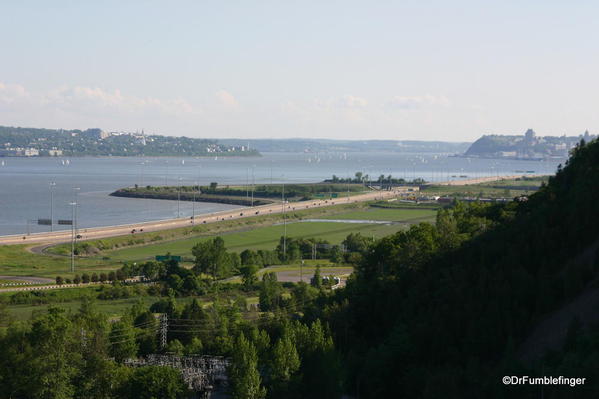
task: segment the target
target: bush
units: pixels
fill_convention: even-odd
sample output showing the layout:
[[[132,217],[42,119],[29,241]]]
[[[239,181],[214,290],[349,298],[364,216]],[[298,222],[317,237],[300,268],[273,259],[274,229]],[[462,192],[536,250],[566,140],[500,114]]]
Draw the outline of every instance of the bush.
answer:
[[[61,276],[57,276],[56,279],[56,283],[57,285],[61,285],[64,284],[64,280]]]

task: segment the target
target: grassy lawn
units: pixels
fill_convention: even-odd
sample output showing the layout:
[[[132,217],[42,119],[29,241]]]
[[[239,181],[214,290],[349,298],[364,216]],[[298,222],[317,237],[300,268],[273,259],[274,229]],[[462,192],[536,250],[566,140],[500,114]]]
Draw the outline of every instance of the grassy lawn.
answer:
[[[433,185],[421,190],[422,193],[430,195],[437,195],[455,197],[474,197],[479,196],[495,198],[496,197],[515,197],[521,195],[529,194],[537,190],[530,190],[530,188],[539,187],[543,181],[547,181],[548,177],[540,177],[521,179],[512,179],[489,182],[471,185],[457,186],[437,186]]]
[[[198,242],[218,235],[223,237],[228,249],[239,252],[245,249],[274,249],[283,233],[283,225],[273,225],[281,222],[281,215],[266,215],[258,217],[207,225],[197,226],[195,232],[190,228],[177,229],[156,233],[140,234],[137,238],[143,238],[141,245],[123,246],[132,237],[116,237],[99,241],[114,243],[118,248],[106,250],[95,256],[78,258],[76,262],[76,274],[107,272],[120,267],[122,261],[140,261],[152,258],[156,255],[169,252],[175,255],[191,256],[191,248]],[[334,244],[340,243],[349,233],[358,232],[369,237],[380,237],[394,233],[403,228],[399,225],[353,224],[321,222],[293,222],[305,218],[379,220],[403,221],[407,222],[434,221],[435,210],[409,207],[376,208],[361,204],[347,204],[312,210],[290,212],[288,216],[287,233],[289,237],[323,238]],[[70,272],[70,260],[68,256],[44,255],[29,252],[26,245],[14,245],[12,246],[0,246],[0,274],[19,276],[37,276],[53,278],[58,275],[69,278],[74,275]],[[152,241],[152,237],[159,235],[163,238],[159,241]]]
[[[341,214],[333,216],[335,219],[354,220],[392,221],[412,222],[429,221],[434,221],[436,216],[437,211],[430,209],[406,208],[389,209],[379,208],[369,208],[368,210],[356,211]]]
[[[51,256],[36,254],[28,251],[26,245],[12,245],[10,246],[0,246],[0,274],[4,275],[19,276],[39,276],[52,278],[58,275],[67,276],[71,276],[70,269],[70,258],[59,256]],[[109,271],[121,266],[112,262],[97,258],[95,259],[79,259],[76,261],[77,273],[86,273]]]
[[[73,301],[60,303],[36,305],[9,305],[7,308],[14,320],[28,320],[35,314],[45,312],[50,306],[63,308],[71,312],[77,312],[81,305],[81,300],[75,300]],[[139,300],[143,301],[144,305],[148,307],[153,303],[159,300],[159,297],[145,296],[132,298],[111,300],[97,300],[95,303],[96,308],[101,312],[106,314],[110,317],[119,316],[126,312],[130,308]]]
[[[321,238],[326,239],[332,243],[340,243],[349,234],[353,232],[359,232],[367,236],[379,237],[397,232],[403,226],[395,225],[350,224],[327,222],[300,222],[287,224],[287,236],[292,237]],[[246,249],[275,249],[284,230],[284,225],[277,225],[258,228],[246,231],[222,234],[227,249],[240,252]],[[126,261],[150,259],[157,255],[169,252],[174,255],[191,256],[191,248],[197,243],[212,237],[198,237],[188,239],[146,246],[135,247],[112,251],[105,254],[115,261]]]

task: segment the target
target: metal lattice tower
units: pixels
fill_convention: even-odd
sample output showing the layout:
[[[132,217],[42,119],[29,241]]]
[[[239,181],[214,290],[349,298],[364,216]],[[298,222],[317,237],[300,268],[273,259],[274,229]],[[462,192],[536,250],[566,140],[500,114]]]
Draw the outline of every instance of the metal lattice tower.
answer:
[[[168,321],[168,316],[165,312],[165,314],[163,314],[161,318],[160,333],[160,345],[162,349],[166,348],[167,344]]]

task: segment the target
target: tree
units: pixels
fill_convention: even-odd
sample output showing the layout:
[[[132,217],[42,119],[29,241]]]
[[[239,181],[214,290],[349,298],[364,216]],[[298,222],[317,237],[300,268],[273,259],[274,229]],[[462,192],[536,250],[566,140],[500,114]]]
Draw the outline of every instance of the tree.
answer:
[[[7,308],[6,304],[2,303],[0,303],[0,326],[7,324],[11,321],[11,316]]]
[[[273,380],[284,384],[290,381],[293,374],[297,372],[300,366],[300,361],[298,353],[294,344],[289,334],[284,334],[277,342],[273,348],[272,354],[271,375]]]
[[[368,239],[359,233],[350,233],[345,239],[342,243],[348,252],[353,252],[364,253],[369,245]]]
[[[235,346],[228,372],[231,386],[231,395],[233,399],[263,399],[266,395],[266,389],[261,386],[261,379],[258,370],[258,361],[256,349],[252,343],[246,339],[244,335],[240,334],[235,342]]]
[[[211,274],[215,281],[218,277],[227,277],[230,272],[230,259],[227,255],[226,249],[224,245],[224,240],[220,237],[215,237],[214,239],[196,244],[192,249],[192,253],[195,258],[195,264],[193,269],[196,274],[202,273]]]
[[[168,398],[171,399],[183,399],[188,397],[188,393],[186,385],[180,372],[172,367],[162,366],[146,366],[134,369],[133,373],[123,389],[121,397],[131,398],[148,399]]]
[[[56,283],[57,285],[61,285],[64,284],[64,280],[61,276],[57,276],[56,279]]]
[[[90,276],[88,274],[84,273],[81,277],[81,282],[86,284],[90,282]]]
[[[329,256],[331,261],[335,263],[341,263],[343,260],[343,256],[340,245],[335,245],[331,247],[330,254]]]
[[[318,289],[320,289],[322,286],[322,279],[320,265],[317,265],[315,269],[315,272],[313,277],[311,281],[312,286],[313,286]]]
[[[110,351],[110,355],[114,357],[117,362],[121,362],[136,355],[138,348],[135,338],[136,338],[135,331],[129,319],[123,317],[120,321],[116,322],[112,325],[110,334],[109,335],[110,345],[111,343]]]
[[[97,273],[92,273],[91,277],[91,281],[93,282],[97,282],[99,281],[99,277],[98,277]]]
[[[176,355],[183,355],[185,348],[183,344],[177,339],[173,339],[175,340],[170,341],[167,347],[167,352],[172,353]]]
[[[73,349],[74,342],[73,325],[66,315],[64,309],[50,308],[48,314],[36,320],[33,324],[28,338],[33,348],[33,356],[28,363],[27,373],[29,377],[28,397],[53,398],[71,398],[74,393],[74,379],[81,361],[81,355]]]
[[[257,283],[258,279],[256,275],[257,271],[257,267],[253,264],[249,264],[241,267],[240,270],[242,278],[242,283],[246,289],[250,289]]]
[[[259,265],[262,263],[260,258],[257,253],[249,249],[243,250],[240,254],[241,265]]]
[[[278,308],[281,300],[282,290],[280,283],[278,283],[276,273],[270,272],[263,275],[259,296],[259,303],[261,311],[272,311]]]
[[[75,275],[73,279],[73,283],[75,284],[79,284],[81,283],[81,279],[79,275]]]

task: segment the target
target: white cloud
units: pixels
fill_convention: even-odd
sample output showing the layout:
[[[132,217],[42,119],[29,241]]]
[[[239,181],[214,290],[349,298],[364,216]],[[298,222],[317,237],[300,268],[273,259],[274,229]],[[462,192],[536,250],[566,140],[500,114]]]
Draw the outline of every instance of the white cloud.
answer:
[[[433,106],[440,106],[445,107],[450,105],[449,100],[444,96],[437,96],[426,94],[428,95],[416,96],[395,96],[390,99],[387,104],[392,107],[411,110],[420,109]]]
[[[0,82],[0,103],[4,104],[7,111],[24,114],[42,111],[64,115],[72,114],[78,116],[82,114],[102,117],[107,119],[124,115],[135,116],[141,116],[149,114],[167,116],[177,116],[196,113],[200,111],[183,99],[175,99],[163,100],[151,97],[139,97],[131,95],[124,95],[120,90],[108,91],[98,87],[70,86],[65,86],[45,92],[30,92],[20,85],[8,84]]]
[[[21,101],[29,96],[29,95],[24,87],[19,85],[13,84],[7,84],[0,82],[0,102],[7,104],[15,103],[16,102]]]
[[[215,95],[220,104],[229,107],[234,107],[238,106],[238,102],[234,96],[230,93],[225,90],[220,90],[215,93]]]
[[[411,138],[444,131],[444,126],[448,125],[461,109],[465,115],[464,120],[472,120],[472,109],[465,111],[459,106],[451,106],[447,97],[431,95],[387,97],[387,101],[381,98],[367,98],[349,94],[342,96],[311,100],[283,99],[279,102],[240,105],[234,95],[225,90],[208,93],[200,107],[181,98],[168,99],[138,96],[118,89],[82,86],[63,86],[51,90],[37,91],[15,84],[0,83],[0,119],[3,124],[55,128],[84,128],[95,126],[107,129],[125,130],[141,128],[158,133],[199,137],[340,137],[352,138],[375,137]]]
[[[364,108],[368,105],[368,101],[361,97],[350,95],[346,95],[346,96],[334,98],[324,99],[315,99],[314,103],[316,107],[326,109],[332,110],[339,109],[355,109]]]

